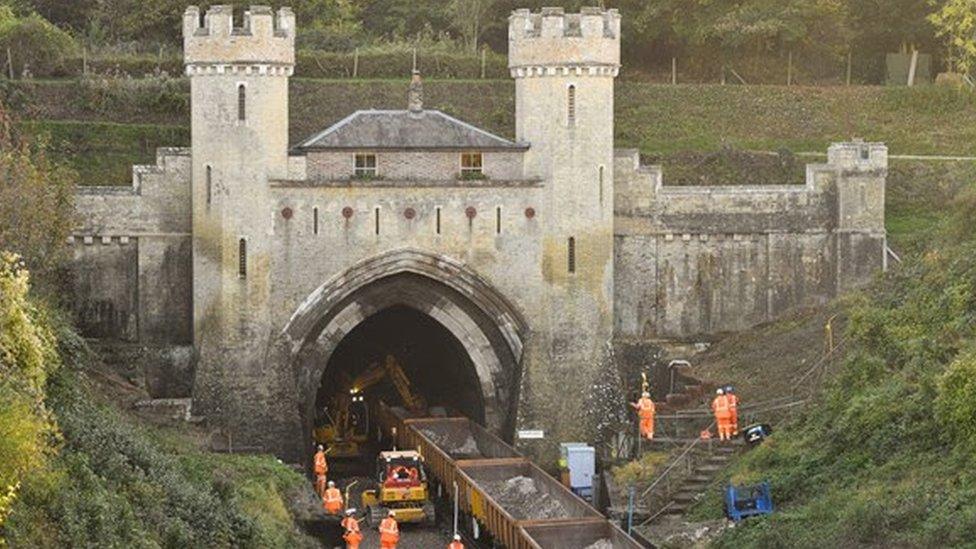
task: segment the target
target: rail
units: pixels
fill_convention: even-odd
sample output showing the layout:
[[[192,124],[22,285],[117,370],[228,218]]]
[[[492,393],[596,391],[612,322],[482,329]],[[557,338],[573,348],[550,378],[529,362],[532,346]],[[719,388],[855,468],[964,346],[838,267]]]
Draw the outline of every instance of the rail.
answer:
[[[640,496],[641,500],[645,497],[673,471],[691,452],[699,444],[705,439],[699,437],[686,444],[685,448],[659,476],[650,484],[648,488],[643,491]],[[709,431],[715,423],[714,422],[708,426]]]

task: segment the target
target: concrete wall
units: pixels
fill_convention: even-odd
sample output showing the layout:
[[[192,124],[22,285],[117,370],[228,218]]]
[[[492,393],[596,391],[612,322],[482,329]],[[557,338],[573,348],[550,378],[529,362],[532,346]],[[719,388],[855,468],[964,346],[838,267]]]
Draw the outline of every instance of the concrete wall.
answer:
[[[883,217],[887,152],[882,144],[847,143],[831,146],[828,164],[808,166],[805,185],[704,187],[664,187],[660,168],[640,166],[637,151],[617,151],[616,237],[615,335],[625,338],[693,338],[740,330],[774,319],[793,308],[821,304],[847,290],[862,286],[884,267],[885,240]]]
[[[308,179],[313,180],[349,180],[354,174],[354,159],[357,152],[375,154],[377,159],[377,174],[379,178],[391,180],[408,179],[416,182],[425,180],[446,181],[458,179],[460,171],[461,151],[387,151],[312,151],[307,154]],[[521,179],[523,175],[522,163],[523,152],[483,152],[483,173],[491,180],[514,180]]]

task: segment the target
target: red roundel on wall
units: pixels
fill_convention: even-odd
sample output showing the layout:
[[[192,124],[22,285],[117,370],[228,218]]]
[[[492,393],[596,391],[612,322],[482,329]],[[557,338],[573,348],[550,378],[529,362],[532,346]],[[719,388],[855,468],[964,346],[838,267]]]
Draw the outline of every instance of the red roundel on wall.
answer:
[[[473,219],[477,214],[477,210],[472,206],[470,206],[465,209],[465,214],[469,219]]]
[[[412,208],[409,207],[404,210],[404,216],[407,220],[411,220],[415,218],[416,216],[416,211]]]
[[[342,216],[347,219],[351,218],[353,215],[353,210],[352,208],[347,206],[342,209]]]
[[[291,219],[293,216],[293,211],[290,207],[286,207],[282,209],[281,214],[285,219]]]
[[[536,213],[535,209],[531,207],[529,207],[525,209],[525,216],[529,219],[531,219],[535,217]]]

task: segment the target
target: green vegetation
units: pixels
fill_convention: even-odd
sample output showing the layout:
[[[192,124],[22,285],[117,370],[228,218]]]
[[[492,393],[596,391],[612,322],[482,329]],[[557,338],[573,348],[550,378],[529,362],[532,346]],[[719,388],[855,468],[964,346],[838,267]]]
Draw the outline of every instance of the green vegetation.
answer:
[[[306,483],[302,477],[268,456],[244,457],[212,454],[200,451],[178,437],[140,426],[108,405],[100,404],[85,386],[85,376],[71,369],[53,379],[48,386],[48,401],[59,422],[64,442],[48,467],[27,477],[3,533],[12,545],[40,547],[77,546],[250,547],[299,547],[312,545],[297,529],[284,502]],[[79,361],[73,350],[67,360]]]
[[[731,79],[733,70],[751,83],[784,83],[788,56],[793,59],[794,82],[841,81],[845,78],[848,51],[854,55],[852,71],[855,82],[883,83],[885,77],[884,54],[917,47],[941,60],[947,44],[959,51],[964,47],[955,41],[940,40],[935,33],[948,27],[949,36],[965,36],[966,14],[972,0],[888,0],[884,2],[866,2],[862,0],[665,0],[604,0],[600,5],[621,10],[624,37],[623,56],[625,71],[633,75],[660,77],[669,72],[672,57],[678,57],[682,81],[718,81],[724,75]],[[406,59],[417,48],[421,55],[455,53],[447,61],[477,68],[480,47],[503,55],[507,48],[508,15],[516,8],[536,9],[553,4],[574,12],[594,2],[587,0],[294,0],[270,2],[274,7],[290,5],[298,19],[298,49],[314,55],[387,49],[386,58]],[[105,61],[116,55],[123,65],[131,55],[175,53],[179,46],[184,0],[159,0],[149,3],[139,0],[0,0],[20,17],[43,17],[71,35],[72,40]],[[299,63],[299,75],[309,76],[351,69],[350,57],[332,60],[325,56],[318,72],[304,72],[315,65]],[[78,74],[80,59],[72,58],[40,75]],[[398,76],[411,66],[398,64],[380,76]],[[14,59],[29,59],[31,49],[13,48]],[[490,53],[491,65],[503,57]],[[424,61],[423,70],[439,70]],[[381,65],[389,65],[385,59],[375,59]]]
[[[976,234],[972,221],[976,208],[976,189],[971,180],[957,194],[940,221],[929,231],[930,241],[872,289],[845,302],[848,344],[845,361],[816,404],[795,422],[778,431],[771,441],[745,456],[729,473],[734,483],[770,479],[779,511],[769,518],[751,520],[725,534],[716,542],[718,547],[805,547],[860,544],[879,546],[960,546],[972,543],[972,532],[976,530],[976,427],[973,404],[976,400],[976,384],[973,379],[976,332]],[[696,512],[699,518],[719,516],[717,498],[712,498]]]
[[[53,331],[49,325],[46,311],[28,300],[29,276],[19,257],[4,251],[0,256],[0,534],[3,530],[12,505],[20,494],[22,480],[44,466],[50,453],[49,438],[57,429],[45,402],[44,391],[48,376],[57,370],[60,364]]]
[[[44,135],[49,141],[48,154],[77,172],[81,185],[130,185],[132,180],[132,166],[139,164],[154,164],[157,147],[184,146],[189,145],[189,128],[177,126],[143,125],[65,121],[39,121],[22,123],[24,133],[36,136]]]
[[[187,435],[144,426],[112,407],[118,395],[99,396],[98,386],[89,386],[88,372],[96,367],[93,355],[48,300],[54,297],[66,233],[73,224],[71,202],[73,173],[48,161],[46,141],[34,139],[33,132],[14,133],[0,104],[0,250],[0,544],[21,547],[307,547],[315,544],[298,530],[288,506],[307,486],[302,476],[268,456],[245,457],[218,455],[199,450]],[[37,266],[41,287],[32,289],[28,266]],[[23,251],[24,259],[6,250]]]

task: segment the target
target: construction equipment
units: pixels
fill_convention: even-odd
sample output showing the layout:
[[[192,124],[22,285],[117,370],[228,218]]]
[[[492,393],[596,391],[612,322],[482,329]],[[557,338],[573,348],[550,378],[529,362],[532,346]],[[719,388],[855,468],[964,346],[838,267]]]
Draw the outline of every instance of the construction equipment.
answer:
[[[361,507],[367,509],[367,517],[371,524],[377,524],[386,517],[389,510],[395,511],[397,523],[421,523],[432,525],[435,521],[435,509],[430,497],[426,467],[421,454],[414,450],[380,452],[376,464],[376,488],[363,491],[361,498]]]
[[[398,393],[404,405],[412,411],[422,411],[427,408],[423,397],[413,391],[409,380],[395,356],[388,354],[382,363],[375,363],[354,379],[350,379],[346,376],[340,376],[339,387],[325,410],[325,423],[314,430],[313,437],[316,442],[329,446],[331,457],[342,458],[358,457],[362,455],[362,447],[369,437],[371,422],[370,403],[366,398],[366,390],[384,381],[389,381]]]
[[[723,504],[726,515],[729,519],[738,522],[751,516],[770,514],[774,511],[769,482],[764,482],[756,485],[742,486],[727,485],[725,492],[725,500]]]

